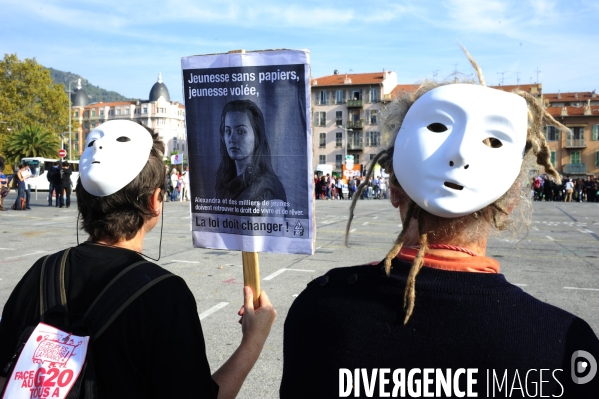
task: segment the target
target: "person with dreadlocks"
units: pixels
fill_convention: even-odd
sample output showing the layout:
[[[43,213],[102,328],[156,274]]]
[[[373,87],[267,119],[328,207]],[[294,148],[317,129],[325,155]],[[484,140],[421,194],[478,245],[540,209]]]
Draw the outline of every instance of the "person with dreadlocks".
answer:
[[[490,230],[524,229],[531,207],[528,191],[528,174],[535,161],[559,182],[559,176],[551,165],[542,127],[544,118],[563,129],[530,94],[520,91],[509,93],[486,87],[480,69],[466,52],[478,74],[480,84],[452,82],[442,83],[424,82],[416,92],[399,98],[386,109],[384,120],[393,144],[375,156],[368,173],[353,199],[345,242],[355,206],[377,162],[389,173],[392,205],[399,208],[403,228],[385,259],[378,264],[333,269],[310,283],[290,307],[284,330],[284,362],[280,398],[381,397],[385,396],[426,397],[463,397],[467,390],[483,398],[496,377],[495,391],[510,397],[549,396],[596,399],[599,386],[596,361],[599,357],[599,339],[584,320],[536,299],[509,282],[499,271],[499,262],[484,255]],[[574,364],[589,366],[585,375]]]

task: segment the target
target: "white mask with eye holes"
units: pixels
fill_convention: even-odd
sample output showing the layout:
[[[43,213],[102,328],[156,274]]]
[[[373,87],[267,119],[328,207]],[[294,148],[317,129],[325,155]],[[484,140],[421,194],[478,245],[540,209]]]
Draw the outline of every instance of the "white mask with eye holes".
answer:
[[[482,86],[466,84],[451,84],[436,88],[423,95],[410,107],[395,141],[393,164],[394,171],[399,183],[413,201],[431,214],[447,218],[463,216],[479,210],[499,199],[512,185],[520,173],[527,138],[528,112],[525,100],[517,95]]]
[[[141,171],[148,161],[153,142],[151,135],[143,126],[131,121],[117,120],[106,122],[91,131],[87,136],[85,149],[80,158],[80,174],[81,182],[86,191],[95,196],[108,196],[120,190],[132,181]]]

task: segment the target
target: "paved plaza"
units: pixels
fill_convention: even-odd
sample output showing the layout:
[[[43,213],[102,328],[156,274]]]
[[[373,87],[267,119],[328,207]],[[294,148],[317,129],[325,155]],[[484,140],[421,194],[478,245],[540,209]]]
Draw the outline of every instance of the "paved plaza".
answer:
[[[595,332],[599,334],[599,204],[536,202],[534,206],[533,222],[527,236],[520,240],[506,234],[490,238],[486,254],[499,260],[507,279],[535,297],[565,309],[587,320]],[[283,330],[285,317],[294,299],[312,279],[335,267],[354,265],[382,259],[391,246],[400,229],[398,213],[386,200],[362,200],[358,204],[350,238],[350,249],[343,245],[350,201],[316,201],[317,238],[315,255],[260,254],[261,285],[268,293],[279,315],[261,356],[240,393],[241,398],[277,398],[282,368]],[[241,252],[193,249],[191,240],[188,202],[167,202],[164,209],[164,228],[162,242],[162,257],[157,263],[184,278],[195,296],[204,332],[209,362],[214,372],[240,343],[241,333],[237,312],[242,304],[242,281]],[[76,209],[75,195],[70,209],[47,207],[46,193],[39,193],[37,201],[32,193],[32,210],[0,212],[0,310],[21,277],[37,258],[66,247],[76,245]],[[160,231],[159,226],[146,237],[144,252],[155,258],[158,254]],[[5,200],[5,208],[14,202],[14,192]],[[86,235],[80,232],[79,241],[85,240]]]

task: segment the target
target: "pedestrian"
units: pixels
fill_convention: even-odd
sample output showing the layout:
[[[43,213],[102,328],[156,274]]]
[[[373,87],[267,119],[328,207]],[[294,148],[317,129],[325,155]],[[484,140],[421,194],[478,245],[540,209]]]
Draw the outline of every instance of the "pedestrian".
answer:
[[[343,189],[344,183],[343,185],[343,180],[337,177],[335,180],[336,187],[338,196],[338,198],[342,200],[344,199]]]
[[[565,192],[564,202],[572,202],[572,198],[574,190],[574,185],[571,179],[568,176],[568,178],[564,184],[564,188]]]
[[[124,304],[124,309],[105,329],[98,339],[91,340],[87,347],[87,365],[96,373],[81,372],[87,398],[235,398],[260,353],[277,314],[264,291],[259,298],[260,307],[254,309],[251,289],[244,287],[244,305],[241,310],[241,344],[212,376],[206,355],[205,342],[195,300],[185,281],[142,257],[144,238],[159,222],[163,209],[165,171],[163,164],[164,145],[157,134],[132,121],[115,120],[106,122],[90,132],[81,159],[80,181],[76,188],[80,226],[89,236],[85,242],[55,255],[46,263],[46,257],[39,259],[17,285],[4,306],[0,326],[0,391],[5,382],[12,384],[6,368],[14,354],[22,332],[51,316],[61,315],[56,320],[67,325],[65,345],[54,350],[59,343],[57,336],[45,336],[47,351],[39,355],[45,363],[37,365],[36,381],[45,382],[55,390],[80,373],[62,375],[52,384],[52,370],[60,371],[64,365],[49,362],[56,351],[65,349],[85,353],[85,347],[66,344],[80,341],[70,334],[72,328],[95,331],[85,314],[100,292],[115,287],[109,284],[116,276],[123,275],[111,294],[116,295],[131,285],[152,281],[153,285]],[[44,311],[40,304],[40,291],[56,278],[69,283],[54,287],[60,292],[58,306]],[[54,265],[58,254],[62,260],[60,273],[42,274]],[[109,297],[94,306],[107,306],[112,304]],[[120,167],[120,161],[127,158],[127,168]],[[43,393],[34,397],[51,397]],[[37,335],[30,338],[36,345]],[[22,360],[33,363],[30,357]],[[120,168],[122,174],[114,174]]]
[[[596,398],[599,391],[599,377],[582,385],[573,380],[576,355],[583,351],[589,355],[585,359],[599,359],[599,340],[589,325],[576,316],[536,299],[508,281],[499,272],[499,262],[486,256],[488,237],[492,230],[525,229],[527,217],[520,212],[529,208],[527,179],[530,167],[535,161],[555,178],[560,179],[548,158],[549,151],[542,129],[544,117],[561,129],[567,129],[549,115],[533,96],[523,91],[510,93],[474,84],[450,82],[439,84],[425,81],[416,92],[401,96],[387,107],[383,125],[392,137],[391,146],[377,154],[373,163],[379,163],[389,174],[392,206],[398,207],[402,229],[383,261],[360,266],[338,267],[312,281],[293,302],[285,322],[283,374],[280,390],[280,398],[311,398],[393,396],[410,397],[433,396],[436,388],[437,397],[463,397],[466,389],[465,377],[458,385],[460,373],[479,372],[468,384],[470,396],[489,397],[490,370],[513,382],[518,377],[519,394],[538,392],[538,379],[532,379],[532,370],[549,369],[543,388],[543,394],[571,398]],[[351,217],[358,202],[356,197],[352,203],[346,233],[351,227]],[[474,64],[480,82],[484,82],[479,68]],[[447,381],[452,381],[458,389],[447,388]],[[528,381],[520,380],[522,375],[529,375]]]
[[[3,157],[0,157],[0,211],[6,211],[6,210],[3,205],[4,205],[4,198],[8,193],[10,191],[8,187],[8,181],[7,177],[4,173],[5,165],[5,161]]]
[[[173,169],[170,176],[172,189],[171,198],[171,202],[177,201],[179,195],[178,186],[178,172],[176,168],[173,168]]]
[[[190,187],[189,170],[189,166],[185,167],[185,171],[183,173],[183,177],[184,195],[182,195],[184,201],[190,201]]]
[[[31,209],[28,204],[29,196],[27,190],[27,184],[26,180],[30,178],[31,174],[27,161],[26,163],[25,161],[15,175],[17,180],[17,197],[13,206],[12,207],[13,210],[29,210]]]
[[[60,184],[59,207],[62,208],[66,206],[66,208],[70,208],[70,199],[72,188],[72,184],[71,179],[72,171],[68,162],[65,160],[62,164],[60,171],[60,176],[61,182]]]

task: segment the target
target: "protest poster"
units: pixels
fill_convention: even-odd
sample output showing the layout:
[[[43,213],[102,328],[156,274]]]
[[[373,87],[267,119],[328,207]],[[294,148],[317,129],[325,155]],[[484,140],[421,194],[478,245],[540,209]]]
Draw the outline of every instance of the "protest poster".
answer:
[[[182,164],[183,162],[183,155],[181,154],[176,154],[171,156],[171,164],[173,165]]]
[[[312,254],[314,249],[312,178],[311,174],[312,152],[310,123],[309,56],[308,51],[288,50],[257,51],[182,57],[183,95],[185,100],[187,135],[190,172],[191,220],[194,247],[239,250],[247,252],[270,252]]]

